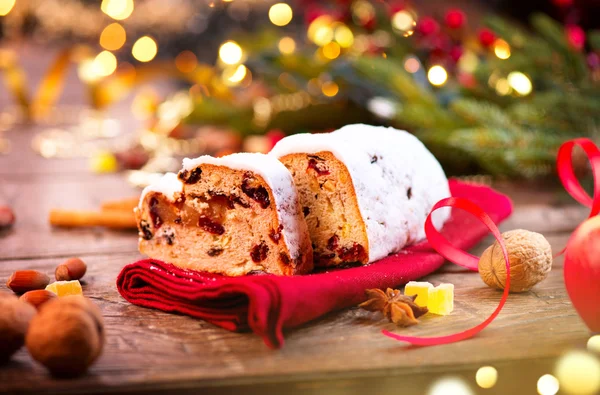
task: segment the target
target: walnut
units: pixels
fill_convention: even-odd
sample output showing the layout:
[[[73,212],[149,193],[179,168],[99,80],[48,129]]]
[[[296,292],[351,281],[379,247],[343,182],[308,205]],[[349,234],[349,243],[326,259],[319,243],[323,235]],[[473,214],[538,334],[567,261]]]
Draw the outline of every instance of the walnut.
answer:
[[[553,261],[551,247],[547,240],[541,234],[521,229],[517,229],[502,234],[508,251],[510,263],[510,292],[524,292],[529,290],[535,285],[546,278],[551,269]],[[484,251],[479,261],[479,273],[484,282],[491,288],[504,289],[506,278],[506,266],[502,251],[497,241]]]
[[[24,345],[26,333],[30,322],[36,313],[36,309],[30,304],[20,300],[14,295],[2,292],[0,292],[0,364],[9,360],[12,355]]]
[[[83,374],[87,369],[101,354],[104,343],[103,319],[99,310],[90,300],[82,296],[67,296],[52,300],[43,305],[38,314],[31,322],[26,338],[26,346],[33,358],[49,369],[52,374],[58,376],[77,376]]]

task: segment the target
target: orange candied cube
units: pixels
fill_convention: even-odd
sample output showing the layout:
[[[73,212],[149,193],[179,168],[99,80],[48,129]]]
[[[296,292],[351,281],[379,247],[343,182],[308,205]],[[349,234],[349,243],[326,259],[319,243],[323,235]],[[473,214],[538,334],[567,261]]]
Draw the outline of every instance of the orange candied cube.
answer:
[[[50,284],[45,289],[55,294],[60,297],[64,296],[75,295],[82,295],[83,293],[81,285],[78,280],[73,280],[71,281],[57,281]]]

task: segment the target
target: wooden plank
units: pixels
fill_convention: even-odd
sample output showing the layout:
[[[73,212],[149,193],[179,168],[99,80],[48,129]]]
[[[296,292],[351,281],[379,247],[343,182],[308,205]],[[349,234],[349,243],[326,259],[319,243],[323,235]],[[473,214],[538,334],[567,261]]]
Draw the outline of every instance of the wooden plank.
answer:
[[[399,330],[378,315],[355,308],[330,314],[320,319],[288,332],[285,348],[276,351],[266,348],[260,338],[248,333],[231,333],[199,320],[136,307],[125,302],[116,292],[114,281],[121,267],[139,257],[136,253],[105,256],[85,256],[89,269],[84,290],[101,308],[106,320],[107,343],[104,354],[88,375],[73,381],[52,380],[22,349],[9,365],[0,370],[0,390],[39,391],[46,389],[75,392],[85,389],[121,391],[127,389],[151,388],[169,390],[180,387],[231,386],[250,381],[265,385],[276,377],[286,382],[321,379],[324,373],[333,374],[340,380],[350,379],[356,373],[387,376],[390,371],[402,381],[424,372],[463,369],[472,366],[522,360],[525,355],[528,360],[548,361],[568,349],[585,344],[588,332],[570,305],[562,280],[562,260],[558,259],[548,279],[529,293],[511,295],[505,309],[492,326],[475,338],[461,343],[428,348],[413,348],[384,337],[380,332],[383,328],[412,335],[431,336],[451,333],[477,324],[494,310],[501,293],[485,286],[476,273],[457,272],[449,266],[426,279],[433,282],[450,282],[456,284],[456,311],[448,317],[426,316],[419,326]],[[43,270],[50,274],[61,259],[6,260],[0,267],[0,280],[7,278],[13,270],[25,268]],[[549,237],[556,250],[566,242],[567,235]]]
[[[77,255],[84,254],[109,254],[137,251],[137,234],[136,230],[124,231],[107,230],[100,228],[85,228],[81,229],[53,228],[48,223],[48,214],[51,208],[85,209],[98,210],[102,202],[106,200],[134,196],[140,193],[138,189],[131,187],[120,175],[106,175],[100,176],[91,174],[85,177],[63,177],[39,178],[32,180],[2,182],[0,192],[0,201],[4,201],[12,207],[17,219],[13,228],[0,234],[0,260],[13,259],[28,259],[40,257]]]

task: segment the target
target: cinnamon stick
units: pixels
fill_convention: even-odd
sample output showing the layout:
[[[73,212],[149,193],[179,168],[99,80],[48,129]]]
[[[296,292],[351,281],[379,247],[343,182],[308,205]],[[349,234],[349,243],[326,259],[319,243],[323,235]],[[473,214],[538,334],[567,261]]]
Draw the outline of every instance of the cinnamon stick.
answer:
[[[101,207],[101,211],[110,211],[114,210],[117,211],[119,210],[132,212],[135,207],[137,207],[139,201],[139,197],[132,197],[116,200],[111,200],[102,202]]]
[[[110,228],[123,229],[132,229],[137,227],[133,211],[113,210],[106,210],[101,212],[54,209],[49,213],[49,221],[51,225],[61,227],[85,227],[102,226]]]

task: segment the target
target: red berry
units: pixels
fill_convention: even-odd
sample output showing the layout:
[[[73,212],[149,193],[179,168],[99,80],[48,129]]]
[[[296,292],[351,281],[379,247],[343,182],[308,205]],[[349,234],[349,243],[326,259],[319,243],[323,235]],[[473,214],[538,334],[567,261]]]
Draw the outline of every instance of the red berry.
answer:
[[[488,47],[492,45],[496,38],[495,34],[490,30],[485,28],[484,28],[479,31],[479,40],[482,45],[486,47]]]
[[[456,29],[460,28],[464,26],[466,22],[466,14],[460,9],[455,8],[448,11],[445,16],[445,22],[448,27],[452,29]]]
[[[463,53],[463,48],[459,46],[455,46],[449,51],[449,55],[451,59],[455,62],[458,62]]]
[[[431,17],[425,17],[421,18],[417,26],[417,30],[423,35],[427,36],[428,35],[434,34],[438,32],[440,27],[437,21]]]
[[[579,50],[583,49],[585,42],[586,38],[584,30],[579,26],[575,25],[571,25],[566,27],[566,33],[568,41],[573,48]]]

